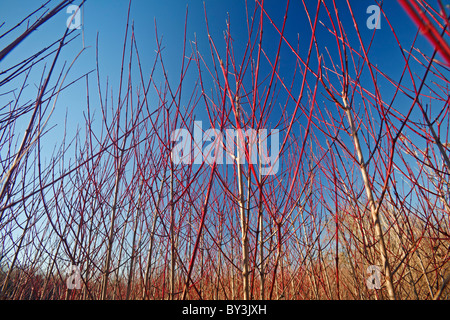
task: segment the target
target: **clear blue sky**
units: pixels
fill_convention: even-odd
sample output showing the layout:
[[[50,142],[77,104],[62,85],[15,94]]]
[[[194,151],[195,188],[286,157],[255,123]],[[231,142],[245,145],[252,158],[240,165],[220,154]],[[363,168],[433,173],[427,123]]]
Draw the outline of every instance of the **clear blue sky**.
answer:
[[[137,42],[144,70],[150,71],[155,55],[155,18],[158,28],[158,34],[163,36],[164,49],[163,54],[169,77],[174,83],[178,82],[182,55],[183,34],[186,8],[189,7],[187,38],[193,41],[195,32],[200,50],[209,58],[209,49],[204,16],[203,1],[182,0],[172,1],[152,1],[134,0],[131,6],[131,19],[134,23]],[[84,44],[88,48],[81,56],[66,80],[66,83],[95,68],[95,40],[98,32],[99,36],[99,53],[101,77],[104,85],[108,76],[112,88],[117,91],[128,4],[128,0],[114,1],[87,0],[82,11],[83,20]],[[216,0],[205,1],[211,34],[216,43],[223,49],[223,32],[226,28],[226,21],[229,14],[236,53],[243,49],[247,36],[247,26],[245,22],[245,3],[241,0],[224,1]],[[57,40],[65,31],[68,15],[64,10],[28,38],[0,63],[0,70]],[[67,110],[69,116],[68,133],[74,133],[77,125],[83,126],[82,112],[86,111],[85,82],[81,81],[61,95],[50,125],[57,125],[54,132],[54,137],[60,137],[64,116]],[[398,47],[384,18],[382,16],[381,29],[377,30],[370,54],[373,63],[377,63],[381,69],[387,71],[394,80],[398,80],[403,66],[403,62]],[[285,36],[295,45],[298,33],[305,41],[301,42],[301,56],[305,58],[310,36],[310,27],[301,1],[291,1]],[[404,47],[409,49],[411,43],[417,29],[395,1],[384,1],[383,7]],[[0,5],[0,23],[5,22],[4,26],[0,29],[1,33],[13,26],[25,16],[43,3],[42,1],[26,0],[19,2],[1,0]],[[366,28],[367,13],[365,9],[376,1],[370,0],[351,0],[351,4],[366,47],[372,37],[373,31]],[[286,5],[285,1],[265,1],[265,8],[280,28]],[[267,22],[264,30],[263,47],[273,58],[278,42],[278,35]],[[65,48],[60,58],[59,67],[65,61],[71,62],[82,48],[82,36]],[[285,74],[289,77],[295,63],[294,56],[289,53],[287,46],[283,45],[282,49],[280,74]],[[343,21],[351,41],[356,44],[355,34],[350,33],[353,23],[349,17],[346,1],[337,1]],[[317,33],[321,47],[335,48],[335,40],[324,27],[320,26]],[[43,64],[30,74],[30,84],[39,84]],[[35,98],[37,91],[37,87],[29,86],[22,101]],[[416,44],[429,55],[432,49],[422,37]],[[4,47],[13,37],[0,38],[0,46]],[[306,1],[308,7],[311,11],[315,11],[316,1]],[[0,95],[0,105],[5,105],[10,97]],[[92,90],[97,88],[94,73],[90,78]],[[46,7],[53,8],[59,1],[51,1]],[[97,93],[92,91],[92,103],[97,101]],[[389,92],[383,91],[383,96],[388,102]],[[326,13],[322,11],[321,18],[327,21]],[[254,5],[253,1],[248,1],[250,10]],[[2,92],[10,88],[1,88]],[[188,55],[191,49],[187,47]],[[296,96],[298,91],[294,90]]]

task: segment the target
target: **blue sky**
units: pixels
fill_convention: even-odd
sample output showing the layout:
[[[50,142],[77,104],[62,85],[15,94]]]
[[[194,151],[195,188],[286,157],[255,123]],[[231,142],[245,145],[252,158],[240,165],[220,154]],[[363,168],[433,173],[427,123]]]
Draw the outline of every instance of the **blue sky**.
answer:
[[[247,32],[245,2],[241,0],[225,1],[142,1],[136,0],[132,2],[130,18],[133,22],[143,69],[149,72],[156,54],[155,29],[155,18],[157,24],[159,36],[163,36],[163,57],[170,81],[176,84],[179,78],[182,55],[183,35],[186,11],[188,6],[187,39],[193,41],[195,33],[200,51],[205,57],[210,58],[203,6],[205,2],[212,37],[223,55],[224,44],[223,33],[229,16],[231,23],[231,31],[237,56],[242,53],[247,39]],[[81,35],[62,51],[56,71],[66,61],[70,63],[83,47],[83,38],[86,49],[76,62],[64,83],[68,83],[95,68],[95,51],[97,32],[99,37],[99,52],[101,84],[104,90],[107,76],[111,86],[117,95],[123,43],[129,1],[86,1],[82,14],[83,29],[75,32]],[[74,134],[78,125],[84,125],[83,112],[86,111],[85,84],[83,79],[61,94],[49,126],[56,125],[52,132],[52,138],[60,139],[64,126],[64,115],[68,114],[68,135]],[[389,74],[394,80],[398,80],[403,67],[403,61],[398,47],[387,23],[382,16],[380,31],[377,29],[369,55],[372,61]],[[24,58],[37,49],[42,48],[56,40],[65,32],[66,21],[70,15],[63,11],[30,36],[0,63],[0,69]],[[295,46],[300,35],[300,56],[305,59],[311,33],[308,21],[301,1],[291,1],[285,34],[286,38]],[[400,7],[396,1],[385,1],[383,7],[404,47],[409,49],[417,29]],[[15,2],[1,1],[0,22],[5,22],[0,32],[9,29],[42,3],[38,1],[24,0],[18,6]],[[369,16],[366,12],[366,7],[377,2],[370,0],[356,1],[350,1],[365,47],[374,33],[366,27],[366,21]],[[265,19],[263,47],[273,61],[280,37]],[[289,78],[295,65],[295,58],[284,43],[281,50],[280,74]],[[356,48],[358,43],[345,1],[337,1],[341,17],[351,42]],[[285,1],[265,1],[265,8],[280,28],[286,5]],[[30,75],[29,83],[36,85],[27,87],[22,101],[35,98],[44,64],[40,64]],[[334,37],[323,27],[319,26],[317,33],[319,46],[328,48],[333,55],[336,45]],[[98,100],[95,73],[90,76],[92,106]],[[416,44],[427,54],[431,54],[431,48],[421,36]],[[310,12],[315,12],[316,1],[305,1]],[[0,39],[0,46],[4,47],[16,34]],[[389,96],[393,93],[392,88],[381,92],[385,101],[389,101]],[[294,96],[297,97],[301,78],[297,75],[297,82],[294,86]],[[0,99],[0,104],[4,106],[11,97],[3,95]],[[323,9],[320,17],[327,25],[328,18]],[[205,113],[198,109],[198,117],[206,122]],[[247,1],[250,15],[254,6],[253,1]],[[59,2],[53,1],[46,6],[50,9]],[[190,92],[187,88],[185,96],[188,100]],[[190,54],[191,49],[188,45],[185,53]],[[280,100],[284,102],[285,96],[282,92]],[[423,74],[423,70],[418,68],[418,75]],[[317,67],[314,58],[311,67]],[[275,113],[275,119],[282,115]],[[10,84],[13,88],[18,82]],[[370,89],[370,80],[366,84]],[[400,103],[409,103],[406,99]],[[9,88],[2,88],[2,93]]]

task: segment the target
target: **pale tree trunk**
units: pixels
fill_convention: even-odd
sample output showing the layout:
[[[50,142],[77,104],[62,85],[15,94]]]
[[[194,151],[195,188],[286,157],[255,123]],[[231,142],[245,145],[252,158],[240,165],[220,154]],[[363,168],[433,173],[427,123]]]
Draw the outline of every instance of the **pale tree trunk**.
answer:
[[[386,286],[389,298],[392,300],[396,299],[393,283],[392,273],[390,267],[381,226],[379,214],[372,191],[372,188],[370,184],[369,177],[363,155],[357,131],[351,112],[351,110],[348,105],[348,99],[346,94],[342,97],[346,113],[358,158],[362,177],[364,182],[365,188],[369,203],[375,231],[375,238],[378,243],[382,268],[385,276]]]
[[[248,236],[247,238],[248,231],[247,220],[245,210],[246,212],[244,193],[243,170],[242,157],[246,157],[242,152],[240,146],[245,147],[245,140],[240,143],[238,142],[237,151],[237,155],[236,162],[237,160],[238,178],[238,202],[240,215],[241,229],[242,263],[243,294],[243,300],[249,300],[249,270],[248,265],[249,261],[248,254]],[[240,110],[239,99],[236,95],[236,121],[239,121],[240,117]],[[236,139],[239,141],[242,138],[238,132]]]

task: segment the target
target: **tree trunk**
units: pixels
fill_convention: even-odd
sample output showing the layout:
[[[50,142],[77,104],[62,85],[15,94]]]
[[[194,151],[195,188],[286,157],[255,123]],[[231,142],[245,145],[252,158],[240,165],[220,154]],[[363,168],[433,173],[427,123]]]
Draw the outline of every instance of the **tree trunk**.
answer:
[[[243,156],[245,159],[245,154],[242,153],[240,146],[244,147],[245,141],[240,142],[242,143],[237,142],[237,155],[236,162],[237,160],[238,178],[238,202],[240,215],[241,229],[242,263],[243,293],[243,300],[249,300],[249,270],[248,265],[249,261],[248,254],[248,245],[247,228],[248,230],[247,222],[245,201],[244,194],[243,169],[243,164],[240,162]],[[236,95],[236,111],[237,109],[236,121],[239,121],[239,116],[240,110],[239,99]],[[236,138],[239,142],[240,135],[238,134]]]
[[[361,172],[365,187],[366,192],[370,206],[371,214],[375,231],[375,237],[379,248],[382,267],[385,277],[388,294],[391,301],[396,299],[393,283],[391,269],[389,263],[382,230],[379,216],[379,212],[377,209],[371,187],[368,174],[361,147],[354,121],[348,104],[347,97],[344,93],[343,97],[343,101],[346,113],[358,158]]]

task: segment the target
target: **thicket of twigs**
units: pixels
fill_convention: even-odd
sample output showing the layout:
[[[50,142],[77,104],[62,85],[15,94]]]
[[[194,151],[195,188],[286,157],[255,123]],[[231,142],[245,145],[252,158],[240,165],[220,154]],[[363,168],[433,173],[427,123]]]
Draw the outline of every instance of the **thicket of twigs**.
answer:
[[[45,126],[58,104],[57,95],[73,85],[64,81],[70,61],[60,71],[55,67],[61,53],[80,31],[66,29],[53,44],[32,54],[16,66],[4,66],[1,61],[20,47],[36,29],[73,2],[67,0],[48,12],[43,5],[11,30],[2,30],[0,37],[16,32],[18,38],[0,52],[0,156],[1,173],[0,208],[0,293],[3,299],[406,299],[448,299],[450,239],[449,82],[448,9],[439,1],[435,7],[423,0],[398,1],[419,26],[414,43],[397,43],[402,59],[396,62],[404,69],[399,78],[371,63],[371,41],[363,40],[349,0],[344,14],[353,20],[344,23],[334,1],[313,1],[301,4],[308,17],[310,30],[295,43],[284,37],[289,8],[289,0],[283,22],[275,22],[260,0],[242,6],[247,12],[248,43],[234,43],[229,23],[222,39],[209,38],[209,52],[201,52],[185,32],[178,80],[168,79],[161,41],[155,26],[157,54],[152,70],[142,70],[139,47],[128,12],[118,87],[106,81],[108,70],[97,69],[74,81],[85,84],[84,117],[80,132],[68,132],[52,155],[41,153],[42,145],[51,141],[51,130]],[[262,175],[270,150],[257,150],[265,157],[263,163],[250,164],[250,144],[246,144],[243,163],[234,157],[233,164],[177,164],[171,161],[171,133],[181,127],[193,132],[197,113],[207,114],[210,123],[203,122],[203,129],[280,129],[279,171],[275,174]],[[21,96],[30,73],[47,63],[33,102]],[[81,271],[81,289],[67,289],[68,266],[77,265]],[[367,268],[373,264],[381,268],[381,289],[369,289]],[[430,56],[416,44],[416,40],[425,36],[435,49]],[[388,14],[381,5],[383,25],[397,39]],[[265,30],[275,33],[279,42],[265,43]],[[280,58],[295,62],[291,69],[280,68]],[[319,27],[331,36],[325,40],[315,36]],[[317,12],[326,13],[328,20],[319,20]],[[28,18],[35,22],[21,31]],[[101,48],[96,48],[97,59],[101,60]]]

